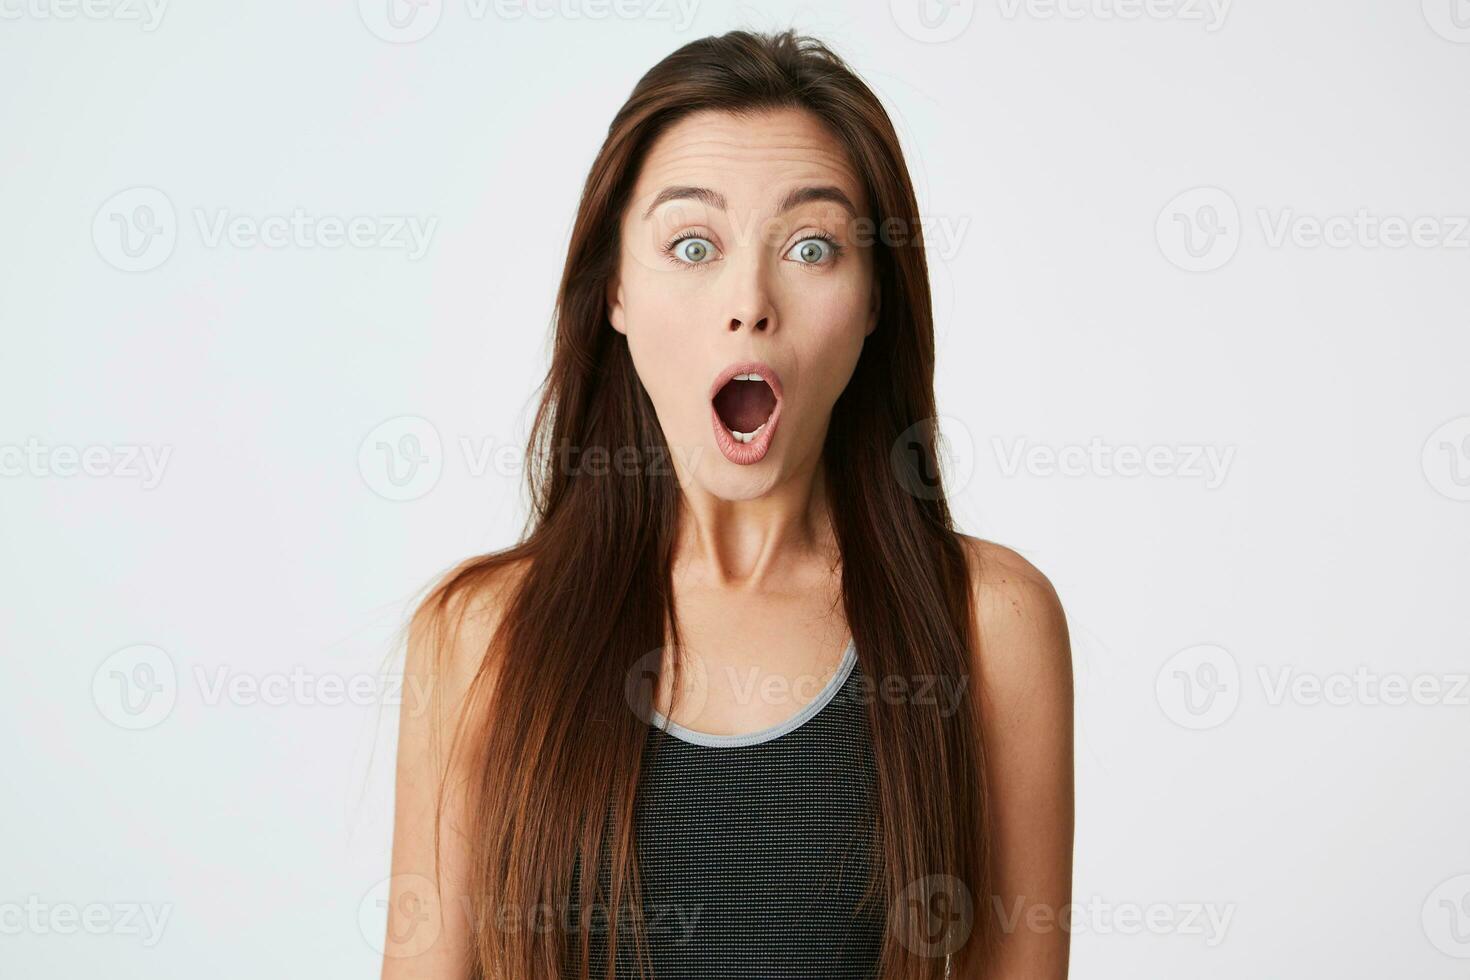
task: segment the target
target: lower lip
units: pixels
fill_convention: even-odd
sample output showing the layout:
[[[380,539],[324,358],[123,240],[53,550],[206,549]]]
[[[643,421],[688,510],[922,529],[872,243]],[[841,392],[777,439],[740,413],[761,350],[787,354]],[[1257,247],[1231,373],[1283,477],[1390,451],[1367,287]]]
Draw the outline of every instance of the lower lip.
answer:
[[[743,443],[736,440],[720,418],[712,403],[710,408],[716,443],[726,459],[739,465],[749,465],[760,462],[767,453],[775,433],[781,412],[781,400],[778,398],[772,413],[756,436],[748,443]]]

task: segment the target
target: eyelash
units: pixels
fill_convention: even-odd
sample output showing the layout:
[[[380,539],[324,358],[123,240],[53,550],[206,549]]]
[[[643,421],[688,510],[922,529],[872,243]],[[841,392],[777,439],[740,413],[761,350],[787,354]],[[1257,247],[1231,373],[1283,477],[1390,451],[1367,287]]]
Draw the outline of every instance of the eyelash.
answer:
[[[679,234],[662,246],[661,250],[668,262],[682,269],[694,269],[711,263],[707,262],[691,263],[678,258],[674,253],[681,242],[691,239],[708,239],[704,234],[691,230]],[[834,236],[825,231],[819,230],[813,233],[804,235],[796,244],[813,239],[823,240],[829,246],[831,254],[827,262],[815,263],[797,263],[803,265],[814,266],[834,264],[841,258],[846,248],[836,240]]]

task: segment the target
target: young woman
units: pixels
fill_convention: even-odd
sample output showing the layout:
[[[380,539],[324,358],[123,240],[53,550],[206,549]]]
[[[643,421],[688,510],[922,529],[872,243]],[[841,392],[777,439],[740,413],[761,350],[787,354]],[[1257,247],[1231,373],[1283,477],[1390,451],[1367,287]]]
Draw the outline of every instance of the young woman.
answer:
[[[1065,619],[1048,580],[1014,552],[955,532],[937,474],[931,302],[915,197],[892,124],[874,96],[826,47],[803,37],[736,32],[688,44],[647,72],[613,122],[585,185],[560,286],[553,353],[529,453],[534,514],[519,545],[463,563],[436,586],[411,622],[406,671],[436,692],[435,711],[402,714],[385,979],[485,977],[838,978],[1065,977],[1072,835],[1071,674]]]

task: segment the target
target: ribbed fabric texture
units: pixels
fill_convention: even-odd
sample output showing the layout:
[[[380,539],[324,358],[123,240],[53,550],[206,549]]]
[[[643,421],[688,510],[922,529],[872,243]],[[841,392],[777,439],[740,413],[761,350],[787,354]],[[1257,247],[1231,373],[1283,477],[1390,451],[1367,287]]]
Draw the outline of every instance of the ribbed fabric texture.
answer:
[[[854,663],[824,706],[796,728],[755,744],[697,745],[651,726],[645,751],[637,820],[644,918],[654,976],[662,980],[807,980],[868,980],[875,976],[886,921],[878,887],[865,896],[878,866],[876,826],[876,774],[859,670]],[[619,930],[618,978],[638,976],[627,931]],[[607,961],[606,936],[593,929],[591,976],[600,977]]]

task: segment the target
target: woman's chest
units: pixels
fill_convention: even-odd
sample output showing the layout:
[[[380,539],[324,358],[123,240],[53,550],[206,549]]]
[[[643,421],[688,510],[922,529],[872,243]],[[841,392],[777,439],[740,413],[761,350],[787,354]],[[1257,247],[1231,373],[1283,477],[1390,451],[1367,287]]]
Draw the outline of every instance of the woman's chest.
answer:
[[[817,697],[840,669],[848,638],[846,619],[827,590],[751,596],[685,587],[678,596],[679,644],[668,648],[666,658],[677,652],[680,673],[676,699],[671,659],[666,661],[655,710],[689,729],[723,735],[764,731],[798,714]]]
[[[651,728],[641,771],[636,813],[636,832],[643,919],[656,976],[751,976],[793,978],[867,978],[874,974],[886,920],[881,893],[875,767],[858,678],[851,662],[820,708],[789,731],[759,734],[747,745],[736,738],[711,737],[703,745]]]

